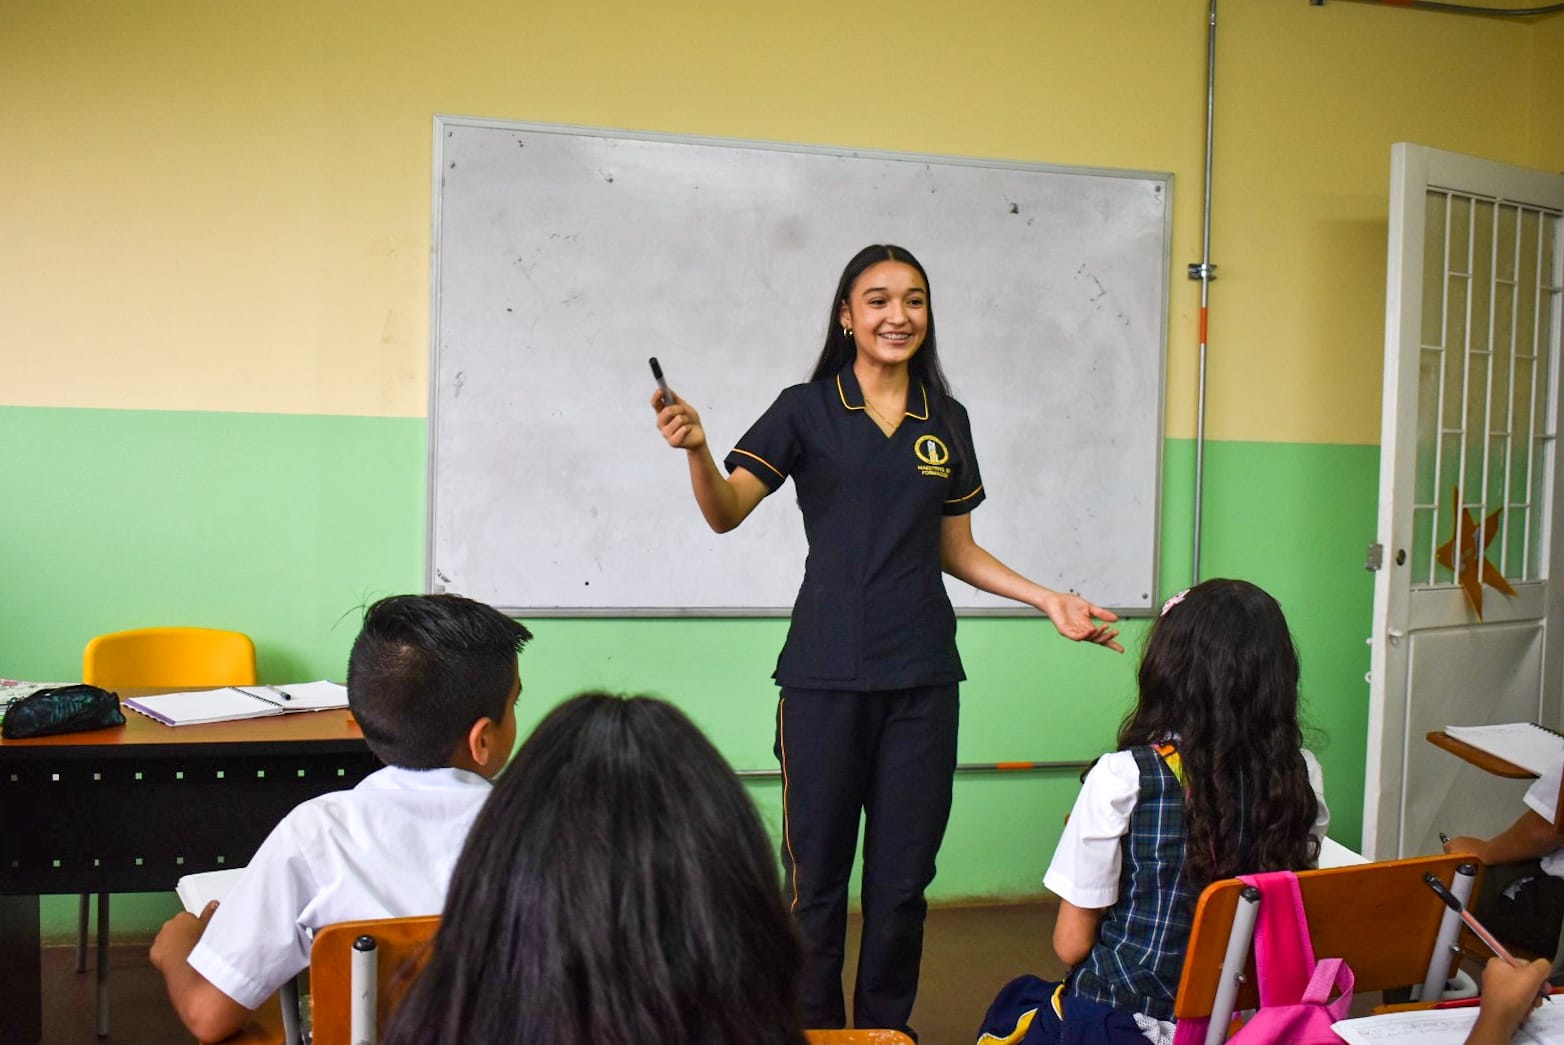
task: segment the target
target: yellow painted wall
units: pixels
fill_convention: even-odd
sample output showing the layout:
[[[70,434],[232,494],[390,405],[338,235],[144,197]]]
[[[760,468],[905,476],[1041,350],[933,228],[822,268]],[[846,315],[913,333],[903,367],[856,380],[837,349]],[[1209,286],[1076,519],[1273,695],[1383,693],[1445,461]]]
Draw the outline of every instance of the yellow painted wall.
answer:
[[[1182,273],[1198,257],[1207,8],[1206,0],[987,0],[973,5],[920,0],[865,10],[820,0],[771,5],[609,0],[594,4],[155,0],[7,0],[0,4],[0,107],[7,159],[0,166],[0,307],[6,319],[0,404],[422,416],[426,402],[431,121],[436,113],[1176,172],[1167,432],[1193,434],[1197,289]],[[1340,2],[1316,8],[1302,0],[1224,0],[1220,21],[1210,424],[1213,439],[1369,443],[1377,441],[1388,146],[1409,139],[1520,163],[1561,165],[1562,19],[1502,22]],[[821,258],[822,289],[843,259]]]
[[[1535,102],[1532,124],[1533,147],[1531,165],[1543,170],[1564,173],[1564,17],[1554,16],[1539,24],[1536,31],[1537,37],[1536,57],[1533,63],[1533,95]]]

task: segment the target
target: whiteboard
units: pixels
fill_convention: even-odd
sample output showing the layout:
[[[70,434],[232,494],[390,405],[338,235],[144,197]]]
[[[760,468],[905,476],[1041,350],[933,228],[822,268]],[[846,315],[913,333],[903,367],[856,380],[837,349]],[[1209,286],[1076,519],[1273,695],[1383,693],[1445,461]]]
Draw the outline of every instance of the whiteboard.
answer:
[[[784,387],[806,380],[822,345],[836,281],[848,259],[867,243],[890,242],[910,249],[927,268],[942,361],[955,395],[968,409],[988,499],[972,515],[977,541],[1028,577],[1127,612],[1149,611],[1156,589],[1172,175],[642,134],[438,116],[435,121],[427,584],[531,615],[770,615],[790,612],[807,550],[791,483],[766,499],[736,532],[713,535],[693,503],[684,454],[666,446],[655,428],[647,357],[658,356],[674,391],[699,409],[718,462]],[[961,612],[1033,613],[947,577],[952,601]]]

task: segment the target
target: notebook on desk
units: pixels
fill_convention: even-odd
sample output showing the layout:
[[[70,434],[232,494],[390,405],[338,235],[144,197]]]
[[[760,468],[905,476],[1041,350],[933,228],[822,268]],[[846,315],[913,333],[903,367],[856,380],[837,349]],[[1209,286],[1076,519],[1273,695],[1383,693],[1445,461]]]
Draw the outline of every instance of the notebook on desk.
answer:
[[[1351,1019],[1334,1023],[1331,1029],[1348,1045],[1380,1045],[1384,1043],[1403,1043],[1407,1045],[1463,1045],[1477,1017],[1477,1007],[1399,1012]],[[1564,1005],[1556,1002],[1533,1010],[1512,1038],[1512,1045],[1518,1043],[1555,1044],[1564,1041]]]
[[[1564,735],[1533,722],[1514,722],[1475,726],[1447,726],[1444,731],[1449,736],[1541,776],[1564,756]]]
[[[124,701],[125,707],[169,726],[225,722],[300,712],[348,708],[346,687],[328,680],[279,686],[262,685],[225,687],[221,689],[173,693],[131,698]]]

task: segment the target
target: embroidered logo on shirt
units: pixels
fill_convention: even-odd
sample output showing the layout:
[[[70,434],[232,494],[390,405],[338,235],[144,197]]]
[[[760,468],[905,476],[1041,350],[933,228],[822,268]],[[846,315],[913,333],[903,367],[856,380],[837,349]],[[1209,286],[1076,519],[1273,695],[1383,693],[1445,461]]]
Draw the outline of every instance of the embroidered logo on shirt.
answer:
[[[943,441],[932,435],[921,435],[914,441],[914,452],[920,463],[919,472],[924,475],[947,480],[952,472],[946,465],[951,455]]]

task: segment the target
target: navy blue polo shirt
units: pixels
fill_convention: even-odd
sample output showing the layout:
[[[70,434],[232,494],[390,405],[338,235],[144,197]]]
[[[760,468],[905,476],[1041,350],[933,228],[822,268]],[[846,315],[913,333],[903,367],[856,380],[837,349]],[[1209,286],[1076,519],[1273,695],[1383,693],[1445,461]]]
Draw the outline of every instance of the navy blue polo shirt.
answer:
[[[724,459],[728,471],[745,467],[773,492],[792,476],[809,546],[804,578],[774,676],[780,685],[812,689],[869,691],[953,683],[965,678],[955,644],[956,619],[941,578],[939,543],[942,517],[969,512],[985,498],[965,409],[953,399],[932,397],[919,382],[909,390],[906,416],[893,435],[886,436],[865,409],[863,394],[849,362],[837,375],[786,389]]]

